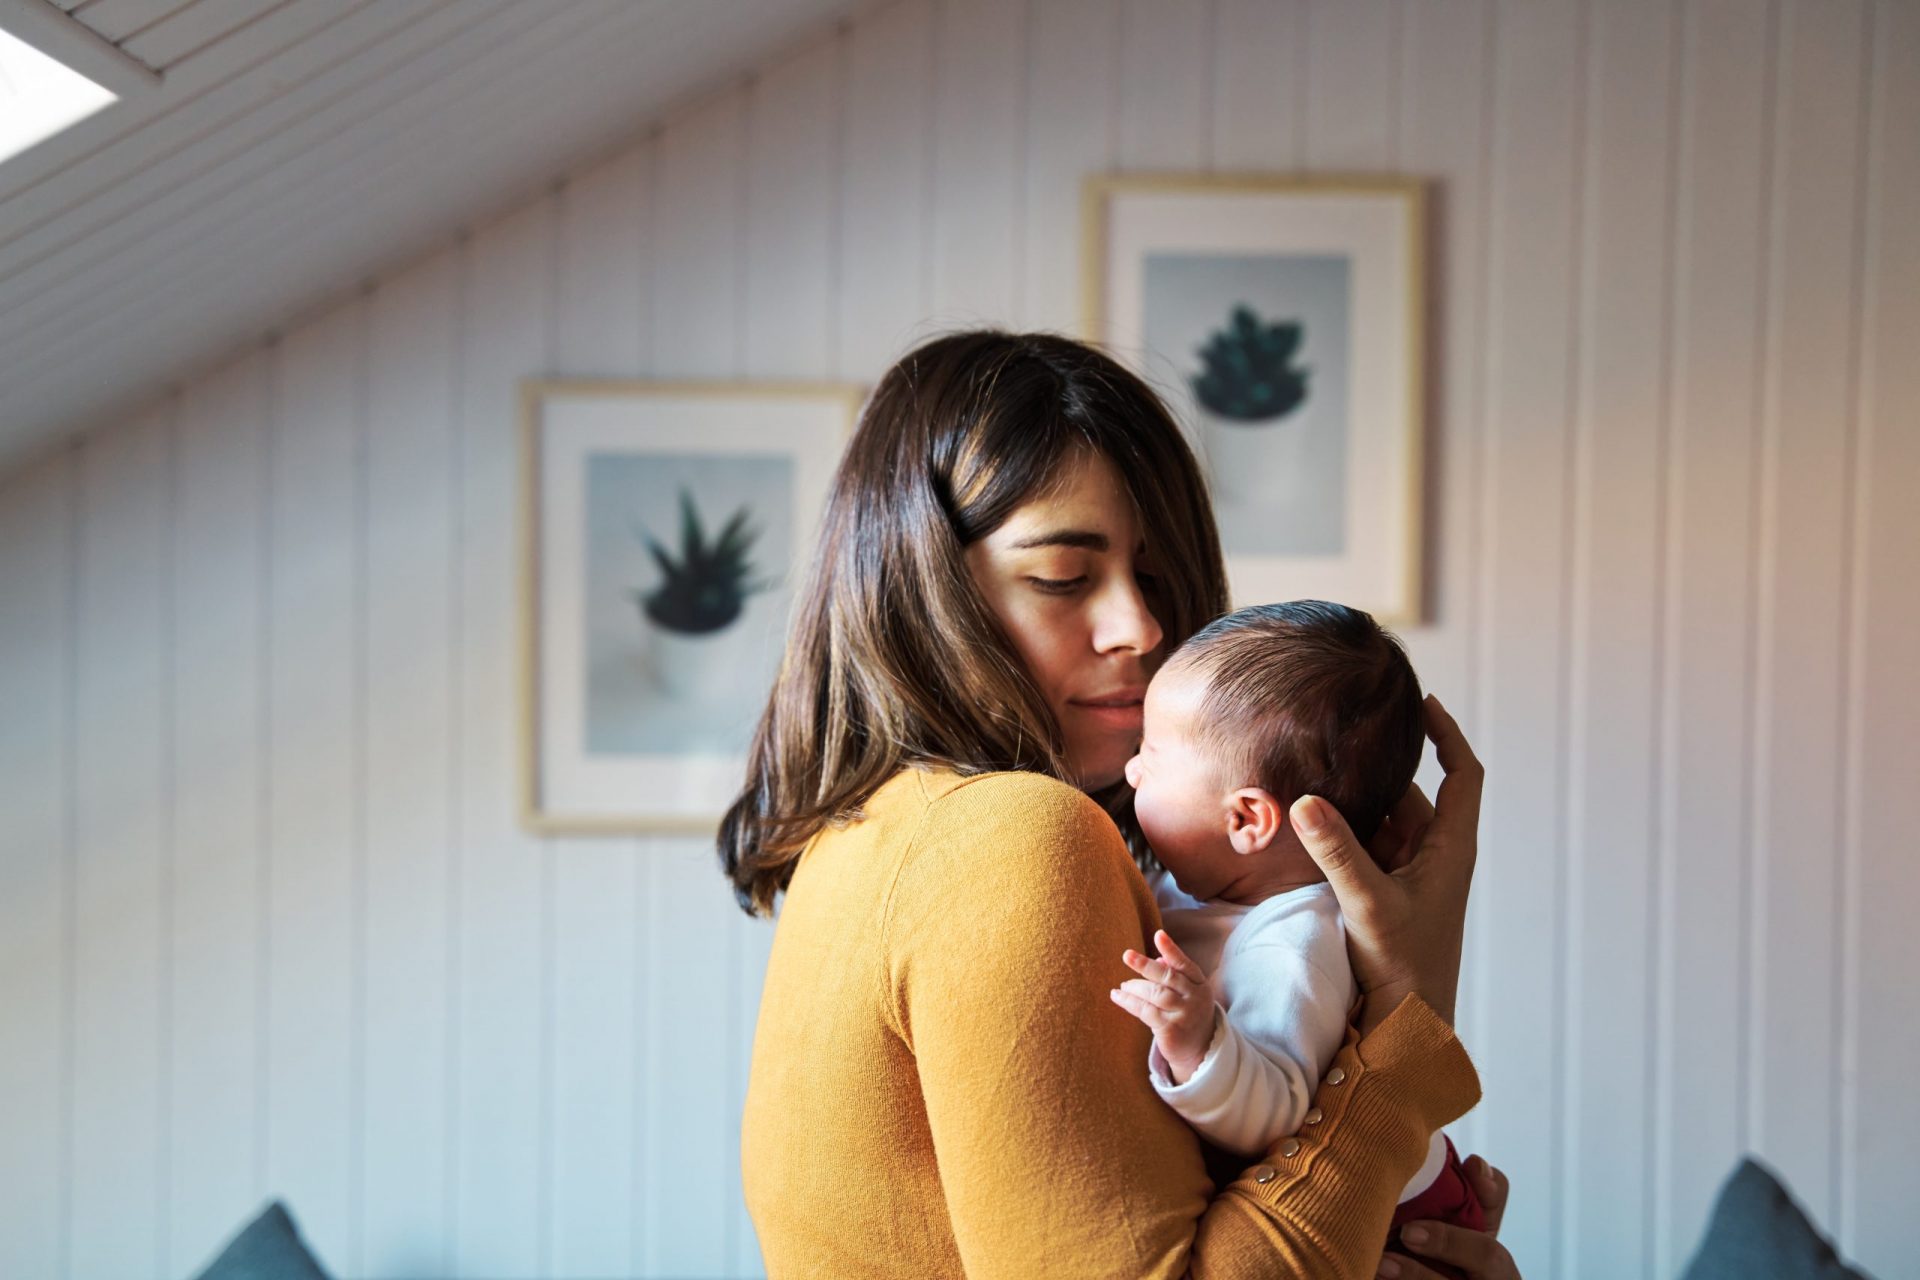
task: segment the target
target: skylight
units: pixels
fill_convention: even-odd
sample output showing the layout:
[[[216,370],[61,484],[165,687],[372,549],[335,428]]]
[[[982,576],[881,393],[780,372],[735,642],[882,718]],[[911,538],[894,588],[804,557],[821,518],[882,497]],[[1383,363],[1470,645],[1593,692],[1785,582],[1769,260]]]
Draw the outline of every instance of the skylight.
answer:
[[[117,101],[117,95],[7,32],[0,29],[0,162]]]

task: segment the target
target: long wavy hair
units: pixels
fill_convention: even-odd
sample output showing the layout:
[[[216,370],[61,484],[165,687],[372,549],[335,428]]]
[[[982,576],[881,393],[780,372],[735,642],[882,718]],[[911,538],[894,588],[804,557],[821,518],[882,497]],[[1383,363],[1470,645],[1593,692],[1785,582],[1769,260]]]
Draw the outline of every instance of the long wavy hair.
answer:
[[[963,552],[1060,479],[1076,454],[1091,451],[1115,465],[1136,508],[1158,584],[1146,598],[1163,632],[1161,658],[1228,605],[1225,569],[1205,484],[1193,454],[1164,405],[1143,381],[1102,352],[1059,335],[978,330],[934,338],[906,354],[879,380],[836,471],[812,564],[795,606],[778,675],[751,742],[745,786],[723,818],[716,845],[740,906],[750,915],[771,915],[808,841],[824,827],[858,820],[864,800],[906,765],[944,766],[965,774],[1024,769],[1074,782],[1058,721],[970,576]],[[1110,813],[1143,866],[1148,855],[1132,813],[1132,790],[1123,782],[1089,793]]]

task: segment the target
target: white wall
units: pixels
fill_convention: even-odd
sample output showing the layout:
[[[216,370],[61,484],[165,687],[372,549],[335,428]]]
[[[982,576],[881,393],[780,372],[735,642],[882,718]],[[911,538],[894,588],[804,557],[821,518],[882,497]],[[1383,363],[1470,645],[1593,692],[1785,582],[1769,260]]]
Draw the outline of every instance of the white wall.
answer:
[[[514,381],[530,373],[871,380],[915,335],[974,320],[1063,328],[1075,322],[1079,178],[1104,169],[1402,171],[1435,180],[1430,625],[1407,636],[1426,682],[1456,706],[1491,769],[1461,1029],[1484,1070],[1486,1102],[1458,1131],[1513,1175],[1508,1237],[1528,1277],[1675,1275],[1736,1152],[1760,1151],[1868,1267],[1898,1275],[1918,1243],[1920,870],[1916,869],[1920,483],[1920,14],[1897,0],[1192,2],[907,0],[822,37],[605,164],[0,490],[0,1273],[24,1276],[185,1276],[267,1194],[285,1196],[330,1266],[343,1275],[735,1276],[758,1269],[737,1186],[737,1113],[768,928],[739,916],[699,841],[529,839],[513,823]]]

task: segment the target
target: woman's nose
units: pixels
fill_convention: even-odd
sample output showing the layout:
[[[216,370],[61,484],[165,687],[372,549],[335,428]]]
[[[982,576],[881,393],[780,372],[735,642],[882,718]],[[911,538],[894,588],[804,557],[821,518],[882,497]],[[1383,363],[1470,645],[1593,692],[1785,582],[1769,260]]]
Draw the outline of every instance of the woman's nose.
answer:
[[[1158,648],[1163,636],[1162,628],[1150,610],[1137,583],[1129,576],[1103,595],[1095,625],[1094,646],[1099,653],[1129,648],[1143,656]]]

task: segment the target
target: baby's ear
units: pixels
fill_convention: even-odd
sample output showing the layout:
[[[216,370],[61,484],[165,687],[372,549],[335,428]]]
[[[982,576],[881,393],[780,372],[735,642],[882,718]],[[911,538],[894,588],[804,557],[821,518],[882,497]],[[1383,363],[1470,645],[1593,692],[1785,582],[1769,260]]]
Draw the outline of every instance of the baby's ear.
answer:
[[[1235,852],[1243,855],[1257,853],[1266,849],[1286,826],[1287,821],[1284,809],[1268,791],[1256,787],[1238,789],[1228,797],[1228,835]]]

